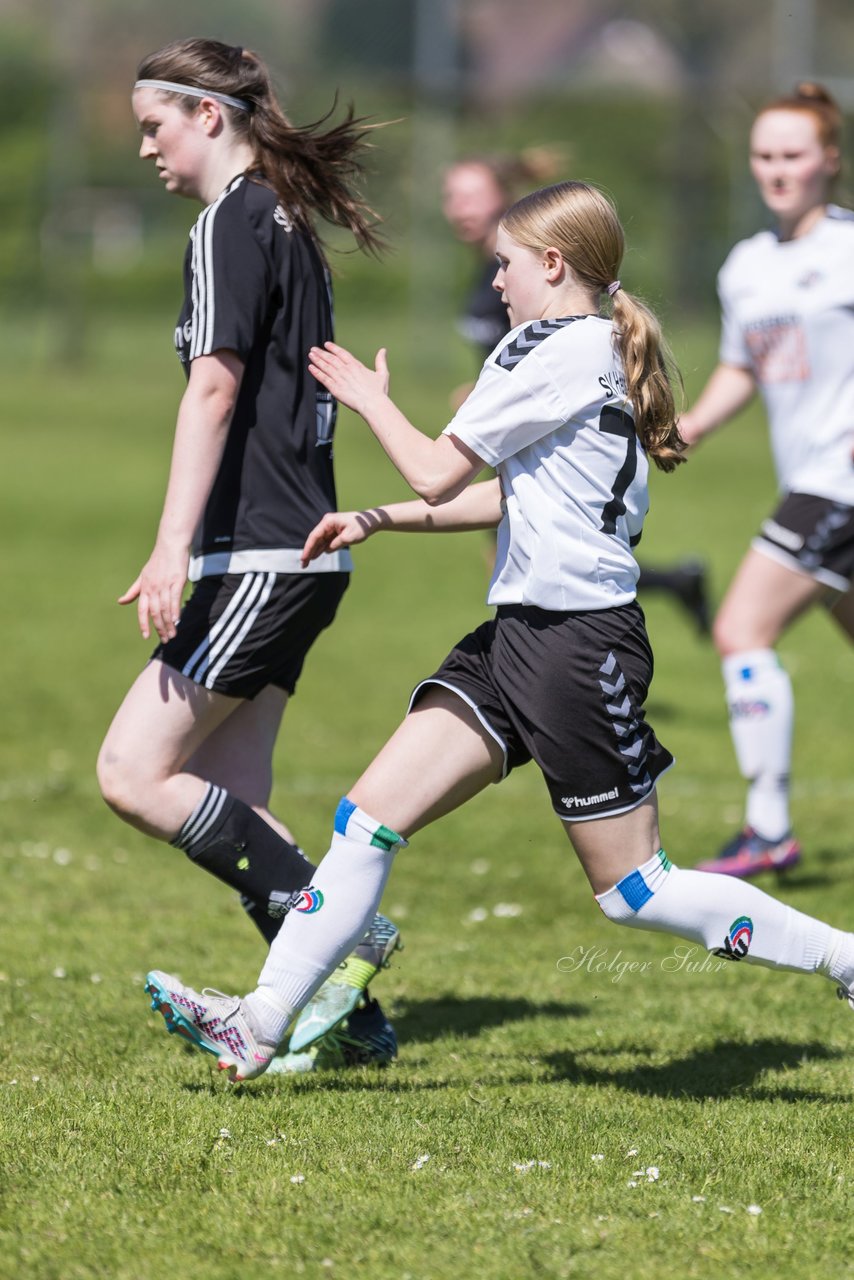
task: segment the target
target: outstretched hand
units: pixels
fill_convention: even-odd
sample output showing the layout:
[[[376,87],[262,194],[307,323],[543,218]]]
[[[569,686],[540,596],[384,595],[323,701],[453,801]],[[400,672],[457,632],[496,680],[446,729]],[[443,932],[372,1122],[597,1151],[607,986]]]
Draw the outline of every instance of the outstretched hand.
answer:
[[[326,342],[323,347],[311,347],[309,354],[309,372],[341,403],[363,416],[371,399],[387,395],[389,384],[389,374],[385,349],[380,349],[376,355],[374,370],[370,369],[357,359],[347,350],[332,342]]]
[[[151,557],[137,578],[118,600],[119,605],[128,605],[136,602],[138,623],[141,634],[146,641],[150,636],[149,617],[161,642],[165,643],[175,636],[180,613],[183,590],[187,580],[188,558],[187,553],[165,553],[156,547]]]
[[[365,540],[382,526],[382,517],[378,508],[370,511],[327,513],[308,535],[301,554],[301,563],[303,568],[324,553],[342,549]]]

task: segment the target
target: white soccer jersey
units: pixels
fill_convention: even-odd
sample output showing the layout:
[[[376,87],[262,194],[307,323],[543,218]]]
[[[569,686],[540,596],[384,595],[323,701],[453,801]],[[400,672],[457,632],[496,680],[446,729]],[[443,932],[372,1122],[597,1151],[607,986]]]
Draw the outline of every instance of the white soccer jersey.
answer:
[[[489,604],[530,604],[552,611],[601,610],[634,600],[638,569],[631,548],[638,541],[648,504],[648,461],[637,439],[619,356],[613,346],[612,321],[590,316],[534,322],[513,328],[486,361],[474,390],[445,430],[498,471],[504,498],[504,516],[498,530],[496,563],[488,595]]]
[[[736,245],[719,272],[718,285],[723,315],[720,357],[723,362],[752,370],[764,401],[770,425],[772,449],[781,490],[807,493],[854,505],[854,213],[830,205],[827,215],[807,235],[783,242],[768,229]]]

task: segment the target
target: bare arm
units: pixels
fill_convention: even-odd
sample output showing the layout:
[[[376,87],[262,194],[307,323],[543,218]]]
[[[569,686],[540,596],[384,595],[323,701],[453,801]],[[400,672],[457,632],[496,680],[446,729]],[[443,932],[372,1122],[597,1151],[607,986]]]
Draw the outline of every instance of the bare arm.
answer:
[[[167,490],[154,548],[150,557],[135,581],[119,599],[120,605],[136,602],[140,630],[144,638],[150,637],[149,615],[161,642],[174,637],[187,575],[192,537],[205,506],[220,464],[243,373],[243,363],[234,352],[223,350],[208,356],[199,357],[192,362],[189,380],[179,407]]]
[[[679,418],[679,431],[688,444],[693,445],[707,434],[725,423],[747,405],[755,394],[756,384],[753,374],[748,368],[720,363],[714,370],[693,407]]]
[[[343,348],[329,342],[322,348],[312,347],[309,357],[309,369],[313,376],[342,403],[362,416],[394,465],[414,491],[431,506],[448,502],[463,491],[487,464],[462,442],[445,435],[433,439],[411,424],[388,396],[388,372],[385,349],[380,350],[376,358],[374,370],[370,370]]]
[[[336,512],[325,515],[308,537],[302,552],[303,567],[323,553],[340,549],[365,540],[373,534],[382,530],[404,532],[455,532],[496,527],[502,517],[500,483],[497,478],[467,487],[458,497],[434,507],[422,499],[380,506],[357,512]]]

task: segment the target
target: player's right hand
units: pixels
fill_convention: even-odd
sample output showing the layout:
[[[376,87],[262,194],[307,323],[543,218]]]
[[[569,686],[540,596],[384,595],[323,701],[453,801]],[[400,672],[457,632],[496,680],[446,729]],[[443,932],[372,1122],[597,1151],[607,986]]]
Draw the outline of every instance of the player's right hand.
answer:
[[[175,636],[181,609],[181,602],[188,571],[188,556],[185,551],[178,555],[166,553],[156,546],[151,557],[137,578],[118,600],[118,604],[125,605],[136,602],[139,628],[144,639],[150,639],[149,617],[161,642],[165,643]]]

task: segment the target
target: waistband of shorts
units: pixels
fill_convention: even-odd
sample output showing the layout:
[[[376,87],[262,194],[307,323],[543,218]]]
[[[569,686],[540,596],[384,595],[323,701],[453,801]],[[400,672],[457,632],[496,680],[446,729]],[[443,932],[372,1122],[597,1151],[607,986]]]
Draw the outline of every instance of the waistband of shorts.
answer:
[[[573,611],[546,610],[539,606],[526,604],[503,604],[496,606],[496,618],[539,619],[546,623],[554,624],[573,618],[582,619],[586,617],[595,617],[609,614],[644,615],[641,607],[636,598],[622,604],[606,606],[601,609],[593,609]]]
[[[213,552],[191,557],[188,578],[193,582],[205,577],[256,572],[271,572],[279,574],[304,574],[352,572],[353,567],[352,557],[348,549],[325,553],[305,567],[300,562],[301,550],[293,548],[265,549]]]

